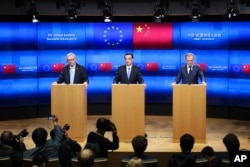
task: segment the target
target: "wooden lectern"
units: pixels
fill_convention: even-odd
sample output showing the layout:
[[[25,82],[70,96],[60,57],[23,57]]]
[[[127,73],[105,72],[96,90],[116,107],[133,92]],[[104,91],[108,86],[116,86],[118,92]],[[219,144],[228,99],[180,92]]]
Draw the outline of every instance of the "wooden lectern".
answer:
[[[58,118],[59,123],[62,127],[66,123],[70,125],[70,129],[68,133],[71,138],[80,142],[84,141],[86,137],[87,123],[87,101],[86,90],[83,85],[84,84],[73,84],[69,85],[61,84],[52,84],[51,89],[51,111],[52,115],[56,115]]]
[[[120,139],[120,141],[125,142],[131,142],[132,138],[138,135],[144,135],[145,131],[144,132],[145,114],[145,86],[140,84],[113,84],[112,87],[112,120],[115,124],[117,128],[118,135]]]
[[[194,136],[196,144],[197,143],[205,143],[206,139],[206,85],[200,84],[194,84],[190,85],[182,84],[175,84],[177,85],[173,85],[173,142],[179,142],[180,137],[184,134],[188,133]]]

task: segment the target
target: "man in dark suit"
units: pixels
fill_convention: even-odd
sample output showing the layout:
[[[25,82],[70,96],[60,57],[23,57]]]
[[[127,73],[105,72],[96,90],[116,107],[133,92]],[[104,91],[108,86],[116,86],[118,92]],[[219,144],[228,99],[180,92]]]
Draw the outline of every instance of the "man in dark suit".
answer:
[[[57,81],[57,83],[62,83],[64,82],[66,84],[84,84],[85,87],[87,87],[89,82],[87,74],[85,68],[77,63],[76,62],[76,57],[74,53],[68,53],[67,55],[67,59],[68,65],[67,65],[63,68],[59,77]]]
[[[125,65],[120,66],[117,71],[115,77],[113,81],[113,83],[130,84],[135,84],[139,83],[140,84],[144,84],[144,80],[143,80],[140,68],[132,64],[133,63],[133,59],[134,57],[132,53],[126,53],[124,57],[125,61]]]
[[[173,84],[178,84],[181,80],[182,82],[182,84],[198,84],[198,78],[200,78],[201,82],[204,84],[206,84],[204,75],[199,65],[194,64],[194,55],[191,53],[187,53],[185,57],[186,61],[186,65],[181,67],[179,70],[178,74]]]

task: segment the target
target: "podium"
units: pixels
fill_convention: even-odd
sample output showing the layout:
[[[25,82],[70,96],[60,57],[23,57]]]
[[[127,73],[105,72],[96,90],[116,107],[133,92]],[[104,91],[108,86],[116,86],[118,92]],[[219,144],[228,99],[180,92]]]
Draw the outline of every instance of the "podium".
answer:
[[[177,85],[173,85],[173,142],[179,142],[180,137],[184,134],[187,133],[191,134],[195,139],[196,144],[197,143],[205,143],[206,139],[206,85],[198,84],[187,85],[185,84],[175,84]]]
[[[61,84],[52,84],[51,87],[51,113],[52,115],[56,115],[58,118],[58,123],[62,126],[66,123],[70,125],[70,128],[68,132],[69,136],[73,139],[80,142],[83,142],[86,137],[87,127],[87,101],[86,90],[82,84],[73,84],[69,85]]]
[[[112,120],[115,124],[117,128],[117,131],[120,141],[125,142],[131,142],[132,138],[133,138],[138,135],[144,135],[145,131],[144,129],[145,123],[145,86],[140,84],[113,84],[112,87]]]

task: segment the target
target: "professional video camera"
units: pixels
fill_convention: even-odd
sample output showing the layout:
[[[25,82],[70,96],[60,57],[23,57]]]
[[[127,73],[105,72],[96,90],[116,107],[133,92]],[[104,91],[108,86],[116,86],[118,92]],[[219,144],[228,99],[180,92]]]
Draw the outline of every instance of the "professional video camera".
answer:
[[[107,126],[106,131],[111,131],[116,130],[116,128],[115,124],[108,119],[106,119]]]

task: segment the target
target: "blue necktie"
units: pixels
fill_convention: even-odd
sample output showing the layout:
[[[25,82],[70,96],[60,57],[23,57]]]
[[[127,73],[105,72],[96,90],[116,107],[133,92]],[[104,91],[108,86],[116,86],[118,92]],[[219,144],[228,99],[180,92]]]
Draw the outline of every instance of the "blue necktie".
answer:
[[[72,68],[70,68],[70,84],[73,84],[74,82],[74,69]]]
[[[130,68],[128,68],[127,72],[127,76],[129,80],[130,74]]]

